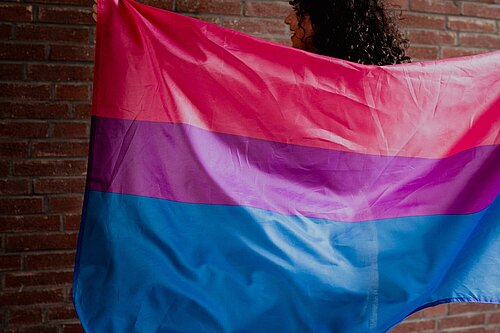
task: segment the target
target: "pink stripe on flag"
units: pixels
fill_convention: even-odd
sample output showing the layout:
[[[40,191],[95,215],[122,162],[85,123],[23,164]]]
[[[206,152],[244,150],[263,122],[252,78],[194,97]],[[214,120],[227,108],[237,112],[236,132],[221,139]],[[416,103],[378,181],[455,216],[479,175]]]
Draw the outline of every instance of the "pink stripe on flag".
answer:
[[[105,54],[98,47],[96,55],[104,65],[96,70],[93,114],[101,117],[189,124],[206,130],[299,145],[377,155],[442,158],[473,147],[500,143],[499,127],[500,87],[498,76],[500,69],[500,52],[470,58],[382,67],[355,64],[288,48],[191,18],[124,0],[127,11],[121,13],[103,8],[102,19],[111,21],[110,30],[97,32],[100,45],[107,45]]]

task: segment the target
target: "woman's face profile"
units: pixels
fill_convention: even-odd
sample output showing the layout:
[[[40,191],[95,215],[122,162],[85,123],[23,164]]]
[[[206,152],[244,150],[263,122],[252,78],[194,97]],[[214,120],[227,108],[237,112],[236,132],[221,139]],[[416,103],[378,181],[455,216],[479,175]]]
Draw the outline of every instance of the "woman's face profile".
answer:
[[[312,51],[314,48],[312,44],[312,37],[314,33],[309,15],[303,15],[301,22],[295,10],[293,8],[290,13],[286,16],[285,20],[285,24],[289,25],[291,34],[292,47],[304,50]]]

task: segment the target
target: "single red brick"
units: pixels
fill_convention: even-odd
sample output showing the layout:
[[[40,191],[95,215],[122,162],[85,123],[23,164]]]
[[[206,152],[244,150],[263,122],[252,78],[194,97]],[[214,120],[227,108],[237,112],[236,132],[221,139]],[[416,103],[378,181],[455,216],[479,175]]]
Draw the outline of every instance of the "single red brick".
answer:
[[[1,333],[59,333],[59,328],[56,326],[49,326],[46,325],[42,326],[33,326],[23,327],[7,328],[1,331]]]
[[[498,20],[500,17],[500,5],[496,4],[486,4],[470,2],[466,2],[464,1],[462,5],[462,11],[463,15],[490,18]]]
[[[94,60],[94,48],[91,46],[86,46],[64,45],[50,45],[49,60],[70,61],[81,61],[90,62]]]
[[[142,3],[151,6],[168,10],[173,10],[174,8],[174,0],[144,0],[140,2]]]
[[[9,324],[21,324],[38,323],[42,323],[42,312],[41,308],[28,308],[26,309],[8,309],[7,322]]]
[[[241,2],[237,0],[178,0],[176,4],[176,10],[178,11],[194,13],[215,14],[233,14],[237,15],[240,14],[241,8]]]
[[[39,0],[35,1],[38,3],[53,4],[62,4],[79,5],[91,7],[93,4],[93,0]]]
[[[45,46],[37,44],[30,44],[8,43],[0,43],[0,59],[11,60],[43,60],[45,52]]]
[[[93,76],[93,66],[77,65],[55,65],[51,64],[49,65],[28,65],[27,70],[27,75],[28,79],[42,81],[91,81]]]
[[[460,14],[460,9],[459,4],[452,0],[441,0],[437,1],[431,0],[412,0],[410,3],[410,10],[417,11],[433,13],[456,14]]]
[[[25,6],[27,5],[22,5],[0,4],[0,21],[8,21],[21,22],[32,21],[33,17],[33,8],[31,5]]]
[[[464,33],[460,33],[460,44],[464,46],[470,46],[477,47],[490,48],[494,49],[496,48],[500,48],[500,36],[491,34],[484,34]]]
[[[18,251],[47,250],[73,249],[76,247],[77,233],[66,233],[62,234],[58,233],[49,233],[45,234],[25,235],[15,235],[7,237],[6,248],[9,252]]]
[[[5,80],[22,80],[23,78],[23,69],[24,65],[20,64],[7,63],[4,63],[0,64],[0,79]]]
[[[28,155],[28,143],[26,142],[0,142],[0,157],[7,157],[14,158],[27,157]]]
[[[53,289],[51,290],[43,290],[23,291],[19,291],[5,292],[2,294],[0,294],[0,302],[3,306],[24,305],[40,304],[53,303],[61,303],[64,299],[64,289]]]
[[[218,16],[214,16],[195,14],[189,14],[189,13],[185,15],[187,15],[193,17],[194,17],[199,20],[214,24],[219,25],[221,25],[221,20]]]
[[[223,26],[236,30],[251,34],[283,34],[284,28],[283,20],[273,19],[242,18],[225,18],[223,21]]]
[[[412,45],[408,50],[408,55],[413,58],[413,60],[417,59],[422,60],[433,60],[438,58],[438,47],[436,46],[420,46]]]
[[[427,318],[432,318],[436,317],[445,316],[448,312],[448,305],[446,304],[443,304],[439,305],[427,308],[419,312],[423,313],[422,314],[422,317]]]
[[[83,204],[83,198],[82,194],[77,196],[49,197],[48,202],[48,208],[49,212],[59,212],[63,213],[74,212],[81,212]]]
[[[59,286],[63,284],[70,284],[72,281],[73,271],[65,271],[61,272],[55,271],[49,272],[39,272],[17,273],[11,273],[5,275],[5,288],[21,288],[34,286],[51,285],[55,285]]]
[[[484,49],[465,48],[453,47],[443,47],[442,50],[442,58],[447,58],[458,57],[469,56],[488,52],[490,50]]]
[[[0,26],[0,39],[5,40],[9,39],[11,35],[12,25],[7,23],[1,23]]]
[[[485,311],[494,310],[496,305],[492,304],[472,303],[451,303],[449,306],[449,314],[451,315],[455,314],[459,314],[471,312],[481,312]]]
[[[401,17],[400,25],[406,27],[426,28],[431,29],[444,29],[445,27],[446,17],[442,15],[434,15],[424,14],[405,12]]]
[[[88,142],[74,142],[70,141],[60,142],[42,141],[37,142],[32,142],[32,157],[86,157],[88,154]]]
[[[409,321],[419,320],[422,316],[421,312],[419,311],[417,311],[410,315],[404,320]]]
[[[64,220],[64,230],[70,231],[73,230],[78,230],[80,226],[81,220],[81,216],[80,214],[76,214],[74,215],[65,215]]]
[[[270,17],[285,18],[292,9],[292,8],[287,2],[267,1],[246,1],[244,4],[244,16]]]
[[[50,103],[46,102],[34,103],[35,102],[14,103],[0,103],[0,108],[2,111],[2,115],[4,119],[27,119],[31,120],[36,119],[62,119],[70,117],[69,116],[68,104],[56,104]]]
[[[21,256],[17,255],[6,255],[0,254],[0,271],[19,270],[21,267]]]
[[[9,161],[4,161],[0,160],[0,176],[5,177],[5,176],[9,176],[11,173],[11,162]]]
[[[29,160],[14,162],[13,169],[14,167],[13,174],[17,176],[62,176],[85,175],[87,163],[86,159],[84,160]]]
[[[63,325],[63,333],[85,333],[83,329],[80,324],[65,324],[67,325]]]
[[[59,122],[57,123],[53,123],[52,127],[53,131],[53,136],[59,138],[88,138],[89,135],[88,130],[89,126],[88,122]]]
[[[0,137],[22,138],[47,137],[48,135],[48,124],[45,122],[14,122],[10,121],[8,122],[0,122]]]
[[[488,20],[475,18],[453,17],[448,17],[448,28],[454,30],[462,31],[483,32],[496,32],[496,20]]]
[[[46,100],[50,99],[50,84],[42,84],[20,83],[0,83],[0,97],[8,98],[29,99],[35,99]]]
[[[53,194],[76,193],[83,193],[85,188],[85,177],[79,177],[77,178],[45,178],[35,179],[34,184],[34,193],[39,194]]]
[[[76,105],[75,106],[75,118],[78,119],[89,119],[91,115],[91,108],[92,110],[91,104],[78,104]]]
[[[56,215],[25,215],[21,216],[0,216],[0,232],[19,232],[42,231],[55,231],[60,230],[60,217]]]
[[[70,268],[74,266],[75,252],[66,252],[62,253],[42,254],[27,255],[25,260],[26,264],[26,268],[30,270],[48,269],[61,268]]]
[[[436,321],[434,320],[424,320],[426,321],[404,322],[400,323],[400,324],[391,330],[390,333],[417,333],[430,332],[434,332],[436,327]]]
[[[488,315],[488,321],[487,319],[488,324],[500,324],[500,311],[494,313],[492,313]]]
[[[466,326],[481,325],[485,323],[485,314],[473,314],[471,315],[467,315],[448,317],[442,318],[440,321],[440,328],[444,329],[445,328],[450,328],[461,327]]]
[[[16,39],[19,40],[51,41],[64,42],[71,42],[88,44],[90,40],[90,31],[88,28],[62,27],[42,26],[40,25],[26,24],[24,25],[18,25],[16,29]]]
[[[448,331],[446,332],[459,333],[496,333],[496,329],[494,328],[476,327],[478,328],[467,328],[455,330],[454,328],[452,331]]]
[[[40,7],[38,14],[38,20],[41,22],[56,23],[79,24],[90,24],[94,23],[92,16],[92,10],[90,6],[87,8],[57,7]]]
[[[25,195],[30,194],[31,190],[30,189],[30,185],[31,181],[28,179],[24,179],[8,178],[6,179],[0,179],[0,195]],[[0,224],[0,230],[3,228]]]
[[[85,84],[81,85],[82,84],[57,84],[55,88],[56,88],[56,98],[60,100],[89,100],[89,85]]]
[[[7,198],[3,197],[5,198],[0,198],[0,210],[4,214],[19,214],[42,213],[43,211],[43,199],[40,197],[23,197]]]
[[[409,4],[408,0],[392,0],[385,3],[388,9],[402,10],[406,10],[409,9]]]
[[[47,309],[47,318],[49,321],[62,320],[66,320],[77,319],[77,315],[76,312],[73,307],[53,307]]]
[[[411,43],[426,44],[452,44],[450,45],[456,44],[457,40],[457,33],[449,31],[425,30],[408,30],[408,37]]]

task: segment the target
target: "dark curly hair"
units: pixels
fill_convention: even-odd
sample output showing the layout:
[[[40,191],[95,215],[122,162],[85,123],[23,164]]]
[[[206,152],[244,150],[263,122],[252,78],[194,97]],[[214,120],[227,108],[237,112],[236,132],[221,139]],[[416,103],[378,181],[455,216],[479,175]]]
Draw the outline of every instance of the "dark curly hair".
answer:
[[[386,65],[411,62],[411,58],[405,54],[410,42],[401,34],[396,24],[396,17],[387,11],[382,0],[292,0],[288,2],[296,11],[299,22],[299,27],[303,29],[300,23],[305,15],[309,15],[314,32],[312,43],[318,54],[329,56],[363,64]]]

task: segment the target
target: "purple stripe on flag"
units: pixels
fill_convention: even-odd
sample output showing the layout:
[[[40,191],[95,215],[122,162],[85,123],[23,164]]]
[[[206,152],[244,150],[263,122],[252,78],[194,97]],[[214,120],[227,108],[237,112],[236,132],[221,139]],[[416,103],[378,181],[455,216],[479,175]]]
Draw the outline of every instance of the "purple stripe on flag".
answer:
[[[247,206],[269,210],[282,214],[303,216],[351,222],[408,216],[446,214],[466,214],[476,212],[488,206],[498,194],[500,189],[500,145],[476,147],[443,159],[378,156],[287,144],[207,131],[189,125],[126,120],[93,117],[92,131],[93,143],[89,168],[89,189],[93,190],[152,197],[191,203]]]

